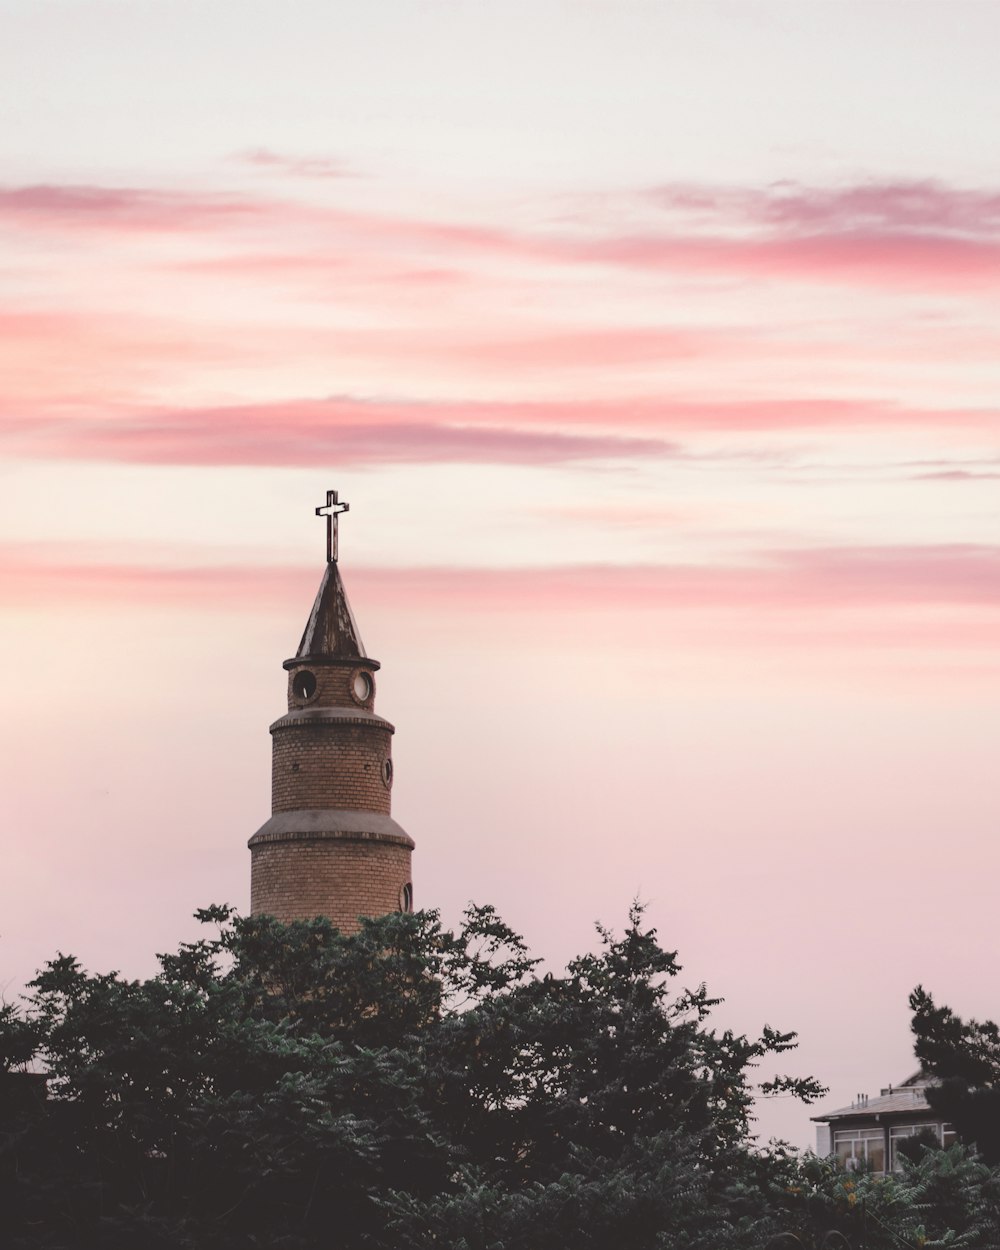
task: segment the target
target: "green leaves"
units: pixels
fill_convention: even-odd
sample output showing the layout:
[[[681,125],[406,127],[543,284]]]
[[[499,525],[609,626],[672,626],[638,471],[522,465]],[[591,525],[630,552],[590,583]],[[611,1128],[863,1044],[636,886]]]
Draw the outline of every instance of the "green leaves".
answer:
[[[1000,1030],[993,1021],[964,1020],[946,1007],[938,1007],[931,996],[920,985],[910,994],[911,1027],[915,1037],[915,1053],[925,1071],[938,1081],[926,1091],[929,1105],[955,1127],[964,1142],[976,1144],[984,1159],[991,1164],[1000,1163]]]
[[[981,1247],[997,1245],[1000,1240],[1000,1179],[982,1159],[961,1144],[945,1150],[924,1146],[917,1159],[905,1161],[899,1184],[900,1199],[920,1222],[912,1233],[927,1250],[935,1250],[939,1247]]]
[[[0,1192],[16,1247],[118,1245],[328,1247],[369,1250],[393,1246],[546,1247],[751,1245],[768,1222],[761,1159],[752,1153],[748,1126],[756,1062],[792,1047],[795,1036],[767,1028],[757,1040],[705,1028],[715,1000],[704,989],[675,989],[679,966],[635,907],[620,938],[602,929],[600,949],[572,961],[564,976],[538,975],[537,961],[490,907],[469,908],[459,932],[443,931],[436,913],[399,914],[368,921],[347,937],[322,919],[287,925],[213,906],[198,915],[215,933],[160,957],[160,974],[143,982],[85,973],[71,957],[59,956],[36,977],[24,1008],[0,1011],[0,1054],[7,1069],[42,1065],[48,1074],[48,1099],[0,1101]],[[815,1082],[780,1078],[771,1086],[813,1097]]]
[[[928,1069],[941,1079],[959,1078],[971,1086],[986,1087],[1000,1084],[1000,1031],[994,1022],[964,1021],[946,1007],[937,1007],[931,997],[919,985],[910,996],[910,1006],[913,1013],[911,1028],[915,1036],[915,1053]]]

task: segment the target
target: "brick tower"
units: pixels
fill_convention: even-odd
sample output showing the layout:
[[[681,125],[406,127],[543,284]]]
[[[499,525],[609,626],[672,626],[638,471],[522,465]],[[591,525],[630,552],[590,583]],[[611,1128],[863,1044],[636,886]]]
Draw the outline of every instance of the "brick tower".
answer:
[[[356,931],[358,917],[412,909],[411,858],[414,842],[390,816],[393,770],[390,741],[395,727],[374,713],[376,661],[366,656],[338,569],[338,515],[349,507],[328,491],[326,506],[315,510],[327,519],[327,566],[296,655],[282,665],[288,672],[288,712],[270,726],[273,747],[272,816],[251,839],[251,911],[273,915],[284,922],[326,915],[344,932]]]

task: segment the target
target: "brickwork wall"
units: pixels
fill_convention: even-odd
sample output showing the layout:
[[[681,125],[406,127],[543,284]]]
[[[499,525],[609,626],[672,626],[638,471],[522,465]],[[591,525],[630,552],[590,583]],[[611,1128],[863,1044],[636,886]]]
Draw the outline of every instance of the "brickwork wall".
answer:
[[[344,932],[356,932],[358,915],[377,916],[400,910],[400,888],[411,880],[411,849],[397,844],[373,840],[351,841],[339,839],[317,840],[298,839],[264,844],[252,848],[252,912],[274,915],[283,922],[326,915]]]
[[[302,722],[277,726],[272,733],[272,812],[328,808],[372,811],[389,815],[390,811],[390,792],[383,780],[383,764],[390,756],[391,735],[388,729],[378,724],[346,724],[334,722]]]

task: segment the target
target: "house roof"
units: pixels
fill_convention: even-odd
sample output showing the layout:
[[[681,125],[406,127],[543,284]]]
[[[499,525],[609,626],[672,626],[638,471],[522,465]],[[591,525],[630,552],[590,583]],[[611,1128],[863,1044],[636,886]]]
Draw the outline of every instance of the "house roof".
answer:
[[[876,1097],[861,1096],[852,1104],[811,1117],[812,1121],[824,1122],[835,1119],[867,1118],[917,1112],[926,1112],[930,1110],[925,1095],[926,1088],[931,1082],[924,1073],[918,1072],[898,1086],[889,1086]]]

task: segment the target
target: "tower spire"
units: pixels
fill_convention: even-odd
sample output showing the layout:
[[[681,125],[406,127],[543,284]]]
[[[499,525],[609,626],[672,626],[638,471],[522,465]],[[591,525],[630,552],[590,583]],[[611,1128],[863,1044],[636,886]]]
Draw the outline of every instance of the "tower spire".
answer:
[[[364,658],[366,654],[340,575],[338,561],[339,515],[349,510],[349,503],[340,500],[337,490],[327,490],[327,503],[315,509],[315,515],[325,517],[327,524],[327,565],[296,655],[296,659],[325,661]]]
[[[344,932],[355,932],[361,917],[413,909],[411,854],[415,843],[391,817],[393,726],[374,712],[376,660],[366,656],[342,582],[337,561],[337,519],[349,506],[328,490],[327,503],[314,511],[327,519],[327,563],[297,654],[283,664],[288,673],[288,711],[272,724],[272,815],[251,839],[251,912],[271,914],[284,921],[326,915]]]

